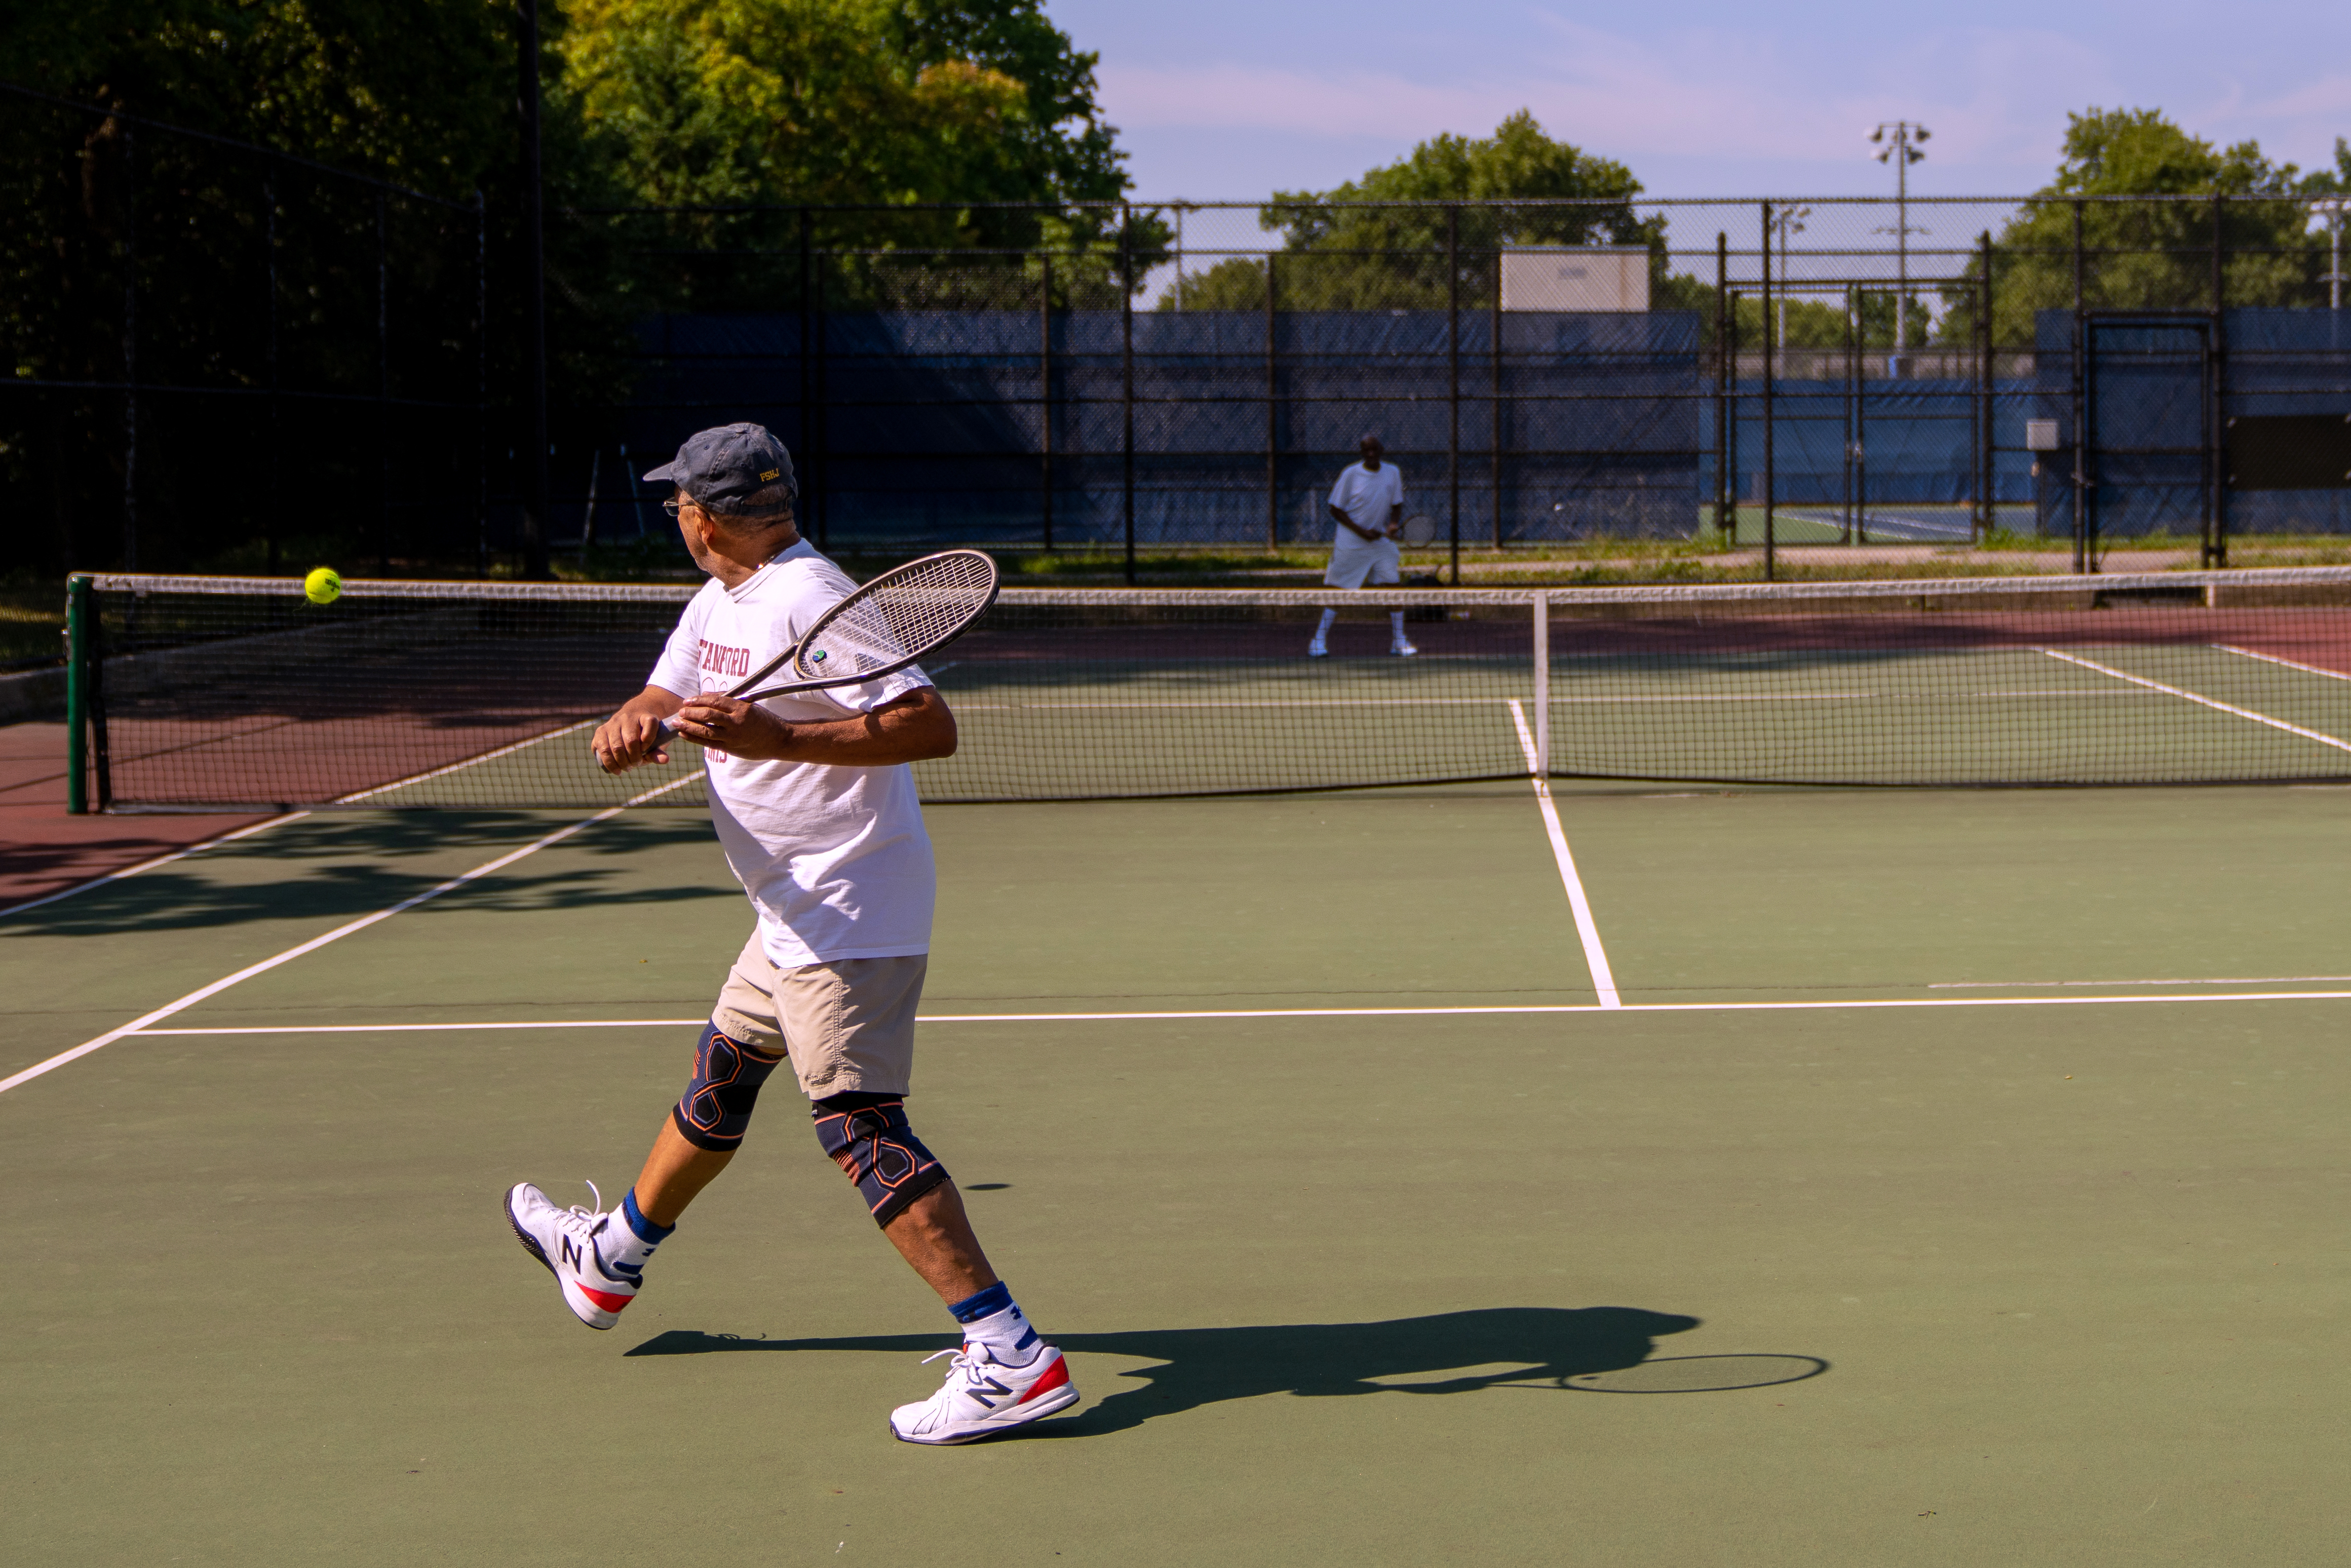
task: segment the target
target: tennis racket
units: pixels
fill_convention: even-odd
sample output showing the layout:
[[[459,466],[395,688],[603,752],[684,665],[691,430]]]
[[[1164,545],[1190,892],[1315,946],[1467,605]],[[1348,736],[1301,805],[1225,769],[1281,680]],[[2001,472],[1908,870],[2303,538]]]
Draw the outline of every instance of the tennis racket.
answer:
[[[995,601],[999,587],[998,566],[987,553],[957,549],[919,559],[879,574],[823,612],[799,642],[743,679],[726,693],[731,699],[747,701],[874,680],[908,667],[959,637],[981,618]],[[675,733],[671,719],[663,719],[663,730]],[[763,685],[780,672],[783,679]]]
[[[1432,518],[1425,515],[1416,515],[1405,519],[1401,528],[1399,538],[1404,547],[1423,548],[1433,544],[1437,537],[1437,527]]]

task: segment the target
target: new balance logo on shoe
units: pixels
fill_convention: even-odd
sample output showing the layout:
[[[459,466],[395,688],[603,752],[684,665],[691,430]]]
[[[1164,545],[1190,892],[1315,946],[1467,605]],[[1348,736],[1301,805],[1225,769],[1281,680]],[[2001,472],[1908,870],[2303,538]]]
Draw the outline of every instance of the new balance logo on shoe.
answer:
[[[583,1322],[597,1329],[611,1329],[642,1284],[639,1269],[615,1268],[606,1263],[597,1239],[614,1220],[614,1217],[584,1207],[559,1208],[535,1186],[524,1182],[508,1190],[504,1205],[509,1225],[523,1247],[556,1277],[567,1307]]]
[[[929,1360],[951,1354],[955,1357],[944,1386],[928,1400],[899,1407],[890,1417],[893,1434],[904,1442],[943,1446],[965,1443],[1006,1431],[1075,1404],[1080,1397],[1059,1348],[1041,1343],[1031,1360],[1019,1367],[998,1363],[984,1344],[968,1343],[954,1351],[942,1351]]]

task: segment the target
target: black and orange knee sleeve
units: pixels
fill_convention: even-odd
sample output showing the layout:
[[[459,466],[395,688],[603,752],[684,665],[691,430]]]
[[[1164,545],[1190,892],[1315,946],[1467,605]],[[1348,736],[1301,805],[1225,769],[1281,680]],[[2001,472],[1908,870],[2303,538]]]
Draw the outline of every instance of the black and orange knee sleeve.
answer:
[[[711,1151],[731,1151],[740,1145],[763,1083],[785,1057],[766,1054],[725,1035],[715,1025],[707,1026],[697,1048],[693,1078],[672,1114],[678,1133],[695,1146]]]
[[[844,1170],[867,1203],[878,1225],[886,1227],[916,1199],[948,1179],[946,1171],[912,1132],[901,1096],[852,1092],[827,1097],[811,1106],[815,1127],[823,1150]]]

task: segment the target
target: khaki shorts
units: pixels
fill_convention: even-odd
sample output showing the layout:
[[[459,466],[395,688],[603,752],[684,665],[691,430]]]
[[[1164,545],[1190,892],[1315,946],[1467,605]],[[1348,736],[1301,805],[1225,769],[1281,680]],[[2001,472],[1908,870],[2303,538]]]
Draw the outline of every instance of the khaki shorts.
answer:
[[[712,1014],[712,1023],[729,1038],[768,1052],[787,1052],[801,1091],[812,1101],[847,1092],[904,1094],[910,1091],[915,1016],[927,967],[926,955],[846,959],[781,969],[768,960],[756,928],[727,976]]]

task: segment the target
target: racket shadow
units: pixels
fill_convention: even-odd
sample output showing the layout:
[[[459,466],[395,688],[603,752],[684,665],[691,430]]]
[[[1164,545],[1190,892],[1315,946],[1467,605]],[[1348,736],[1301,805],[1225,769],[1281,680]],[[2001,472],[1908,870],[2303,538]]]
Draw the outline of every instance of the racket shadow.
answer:
[[[1033,1438],[1102,1436],[1221,1402],[1280,1394],[1319,1398],[1394,1393],[1447,1395],[1505,1387],[1557,1391],[1698,1392],[1793,1381],[1826,1371],[1827,1363],[1812,1356],[1697,1357],[1651,1361],[1657,1339],[1698,1327],[1698,1318],[1625,1307],[1497,1308],[1367,1322],[1262,1325],[1059,1335],[1054,1342],[1074,1356],[1115,1355],[1155,1362],[1116,1375],[1133,1385],[1092,1403],[1076,1416],[1019,1429],[1017,1436]],[[909,1335],[774,1341],[671,1330],[632,1348],[629,1356],[749,1352],[858,1352],[923,1355],[943,1348],[945,1335]],[[1646,1364],[1666,1374],[1645,1380],[1632,1374]]]

